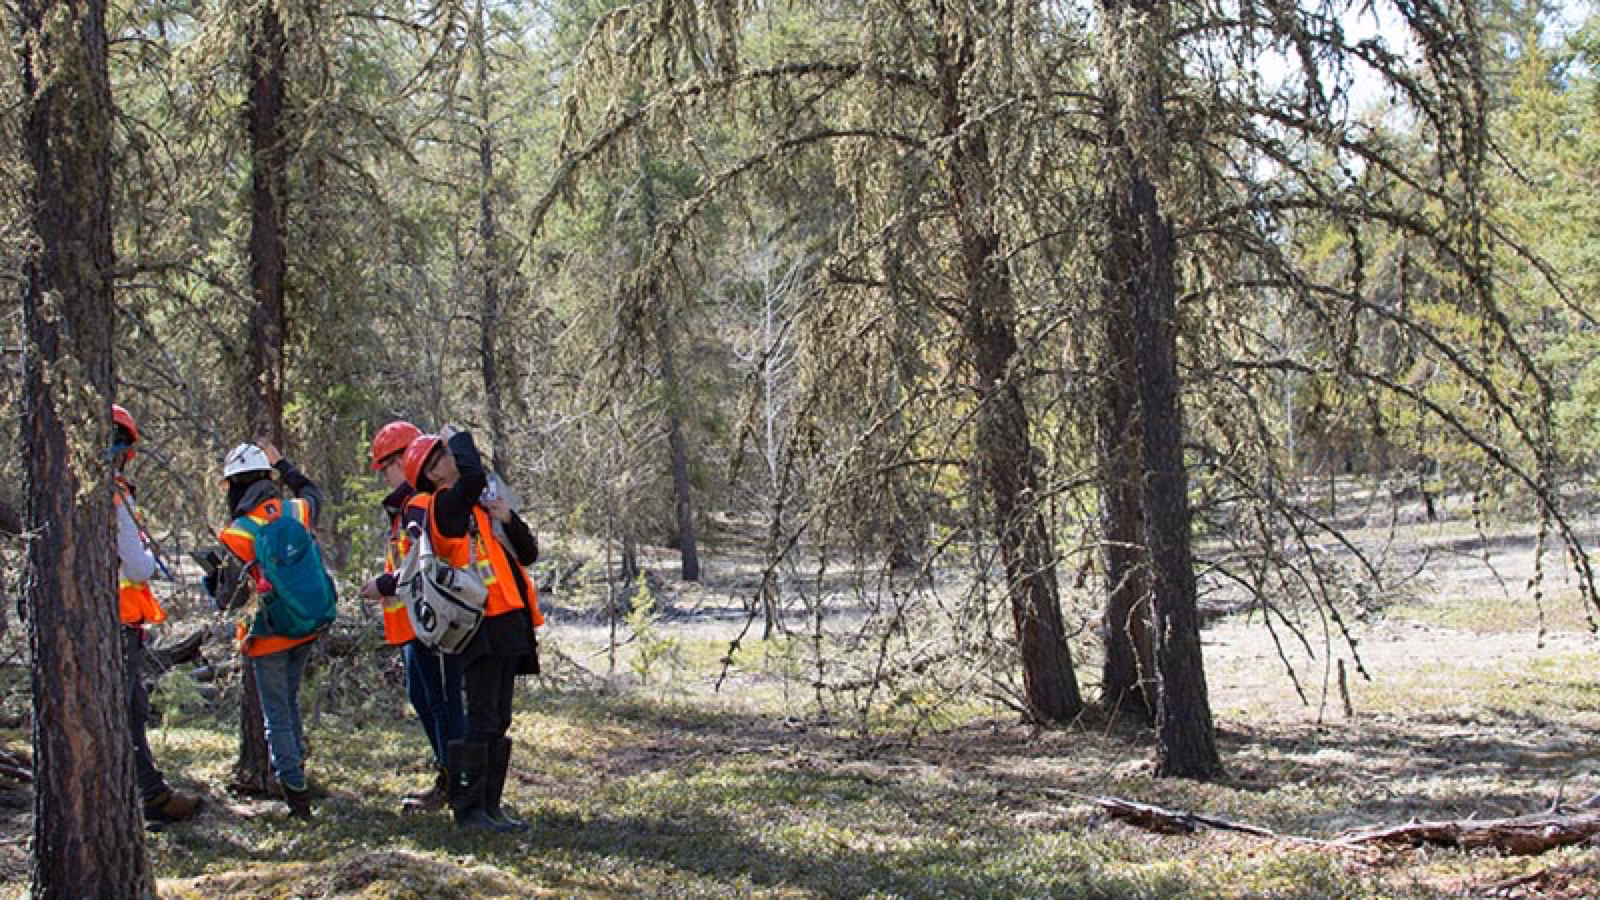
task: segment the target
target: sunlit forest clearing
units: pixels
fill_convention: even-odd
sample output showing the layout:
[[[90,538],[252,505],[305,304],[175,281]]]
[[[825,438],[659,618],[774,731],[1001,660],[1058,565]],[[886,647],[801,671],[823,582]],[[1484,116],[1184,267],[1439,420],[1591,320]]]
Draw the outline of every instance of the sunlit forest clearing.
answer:
[[[534,825],[524,836],[461,834],[443,814],[402,814],[397,800],[425,771],[426,746],[404,700],[396,654],[369,637],[351,656],[318,659],[310,676],[312,765],[329,794],[312,826],[283,819],[280,804],[233,797],[226,789],[236,742],[236,702],[225,682],[209,699],[189,662],[162,676],[153,741],[157,755],[208,800],[198,819],[149,836],[149,853],[163,896],[517,897],[551,895],[1014,896],[1585,897],[1600,889],[1593,851],[1582,844],[1536,857],[1434,847],[1370,851],[1301,845],[1293,837],[1331,840],[1354,830],[1409,821],[1511,817],[1600,794],[1596,746],[1600,691],[1591,677],[1600,655],[1567,585],[1551,591],[1543,625],[1520,589],[1532,566],[1531,532],[1411,525],[1388,536],[1396,575],[1430,554],[1432,576],[1398,581],[1351,625],[1370,680],[1349,672],[1347,710],[1331,662],[1354,663],[1348,649],[1320,642],[1277,650],[1256,612],[1221,612],[1202,633],[1226,776],[1211,784],[1153,779],[1146,727],[1093,712],[1061,728],[1039,729],[984,696],[983,678],[970,676],[946,693],[922,684],[899,696],[831,692],[814,708],[805,632],[744,637],[728,666],[722,662],[749,619],[740,597],[760,567],[736,552],[710,555],[704,585],[660,591],[653,616],[619,624],[614,675],[607,675],[613,642],[603,607],[582,604],[582,589],[549,595],[548,674],[519,691],[515,739],[530,750],[513,771],[512,802]],[[1110,818],[1093,800],[1107,795],[1269,828],[1282,839],[1204,828],[1193,834],[1159,834]],[[27,884],[27,788],[14,786],[3,798],[6,883],[20,894]],[[829,626],[828,672],[871,667],[870,650],[844,639],[860,618],[839,591],[839,628]],[[659,550],[644,556],[653,573],[669,574],[673,556]],[[14,684],[5,707],[13,717],[21,695]],[[1291,662],[1306,696],[1299,696],[1283,662]],[[26,733],[10,731],[6,746],[26,745]]]

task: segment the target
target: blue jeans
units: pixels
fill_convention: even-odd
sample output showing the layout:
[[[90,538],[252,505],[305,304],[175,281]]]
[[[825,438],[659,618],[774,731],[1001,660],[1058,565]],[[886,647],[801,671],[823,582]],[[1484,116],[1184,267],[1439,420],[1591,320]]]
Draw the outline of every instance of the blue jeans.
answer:
[[[403,646],[408,695],[429,740],[437,765],[445,767],[448,742],[461,738],[467,729],[463,700],[463,680],[458,656],[440,654],[415,639]]]
[[[300,682],[313,642],[307,642],[280,652],[249,658],[254,672],[265,723],[265,731],[273,770],[281,785],[302,791],[306,784],[303,766],[305,747],[298,697]]]

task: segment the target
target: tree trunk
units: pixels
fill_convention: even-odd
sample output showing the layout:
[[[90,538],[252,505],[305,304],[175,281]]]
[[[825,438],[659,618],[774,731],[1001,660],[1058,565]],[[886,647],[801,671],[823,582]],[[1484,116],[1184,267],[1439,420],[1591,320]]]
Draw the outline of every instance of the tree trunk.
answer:
[[[764,559],[765,567],[759,600],[763,619],[763,640],[768,640],[782,628],[783,578],[780,568],[783,562],[783,521],[786,480],[782,467],[784,451],[780,446],[780,414],[778,374],[783,363],[782,349],[783,338],[776,324],[780,294],[769,284],[763,292],[762,341],[763,354],[761,367],[763,436],[761,452],[765,466],[769,493],[766,501],[769,517],[767,522]]]
[[[683,432],[680,395],[681,389],[675,365],[675,357],[664,315],[658,318],[658,339],[660,344],[662,365],[662,377],[667,396],[668,436],[675,504],[675,515],[683,581],[698,582],[701,577],[694,517],[687,444]]]
[[[478,231],[482,286],[480,325],[480,354],[491,449],[490,460],[491,468],[504,474],[507,450],[507,440],[497,342],[501,316],[498,240],[493,197],[494,169],[492,134],[490,126],[491,104],[488,87],[487,14],[484,3],[480,0],[476,6],[472,28],[476,68],[478,146],[479,164],[479,208]]]
[[[264,716],[260,702],[253,669],[248,660],[243,660],[241,693],[239,754],[230,775],[229,788],[239,793],[261,795],[269,792],[272,782],[269,753],[264,732]]]
[[[28,542],[28,596],[35,782],[31,892],[36,898],[154,896],[136,793],[118,623],[111,492],[100,450],[108,444],[113,371],[111,156],[112,113],[103,0],[68,3],[20,0],[17,6],[21,94],[26,100],[23,140],[30,169],[31,243],[24,264],[23,312],[26,335],[22,429],[25,465],[26,525],[40,536]]]
[[[637,541],[629,534],[623,536],[621,543],[620,564],[620,581],[624,584],[630,584],[643,573],[639,562]]]
[[[1141,464],[1133,365],[1132,331],[1126,316],[1126,305],[1107,295],[1101,314],[1106,366],[1099,396],[1100,518],[1106,597],[1102,626],[1104,649],[1102,703],[1109,711],[1130,712],[1147,722],[1154,719],[1156,706],[1154,646],[1150,618],[1148,559],[1144,552],[1141,512]]]
[[[885,563],[891,572],[903,574],[913,573],[919,569],[927,551],[928,518],[917,499],[917,487],[903,471],[892,471],[888,475],[883,486],[885,493],[881,501],[887,508],[884,524],[886,543]],[[904,433],[902,417],[898,413],[892,419],[887,433],[898,441]]]
[[[666,404],[669,449],[673,486],[676,535],[676,546],[680,553],[682,581],[698,582],[701,576],[695,528],[687,442],[684,436],[682,387],[678,374],[669,317],[665,310],[657,309],[655,313],[655,336],[661,359],[661,378]],[[648,239],[653,240],[658,212],[654,186],[654,176],[647,161],[640,160],[642,220]]]
[[[249,251],[253,307],[250,323],[252,350],[250,379],[253,402],[250,424],[256,434],[284,447],[283,408],[284,404],[285,350],[288,340],[285,288],[286,266],[285,229],[289,153],[285,133],[287,37],[276,7],[269,1],[262,5],[251,34],[249,70],[249,125],[252,169],[252,212]],[[270,783],[270,761],[264,733],[264,724],[252,667],[243,665],[240,729],[240,752],[232,773],[233,788],[247,792],[266,792]]]
[[[1106,107],[1104,146],[1104,209],[1107,240],[1102,262],[1106,292],[1127,310],[1132,327],[1144,474],[1144,529],[1150,562],[1156,629],[1158,775],[1207,778],[1221,774],[1203,668],[1192,555],[1177,358],[1175,247],[1171,227],[1162,215],[1154,181],[1165,165],[1166,152],[1160,57],[1166,41],[1166,0],[1101,0],[1103,93]]]
[[[260,9],[251,37],[249,71],[249,124],[252,170],[252,212],[250,238],[250,278],[254,305],[250,321],[252,364],[253,429],[279,445],[283,445],[284,351],[288,341],[285,290],[286,258],[285,237],[288,153],[285,131],[287,40],[276,6],[266,1]]]
[[[993,198],[994,182],[983,118],[968,118],[961,88],[973,64],[973,36],[962,12],[951,11],[941,29],[938,66],[944,144],[961,259],[963,337],[976,374],[974,386],[979,406],[976,446],[981,477],[993,514],[1022,661],[1025,698],[1031,718],[1048,722],[1066,722],[1081,713],[1082,703],[1062,622],[1052,536],[1039,507],[1038,456],[1031,444],[1029,415],[1011,366],[1017,354],[1014,300],[1001,244]]]

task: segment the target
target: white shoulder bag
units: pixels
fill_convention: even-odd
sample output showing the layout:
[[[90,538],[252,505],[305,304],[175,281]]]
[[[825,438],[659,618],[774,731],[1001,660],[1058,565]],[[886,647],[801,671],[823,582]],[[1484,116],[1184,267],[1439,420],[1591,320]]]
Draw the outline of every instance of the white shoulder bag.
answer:
[[[413,526],[409,529],[412,539],[412,546],[398,573],[398,591],[406,601],[408,615],[417,637],[422,643],[445,654],[459,653],[470,641],[482,623],[488,590],[475,566],[476,541],[471,529],[468,535],[471,556],[466,567],[458,568],[435,555],[427,530]]]

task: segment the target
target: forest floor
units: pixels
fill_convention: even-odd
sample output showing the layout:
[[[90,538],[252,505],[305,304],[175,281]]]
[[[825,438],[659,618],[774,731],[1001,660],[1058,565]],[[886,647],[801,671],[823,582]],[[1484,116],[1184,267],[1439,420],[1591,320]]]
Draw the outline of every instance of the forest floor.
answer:
[[[1284,835],[1328,839],[1360,826],[1530,813],[1600,794],[1600,642],[1591,637],[1571,579],[1550,571],[1540,612],[1525,592],[1533,540],[1527,530],[1492,537],[1419,528],[1402,542],[1411,558],[1434,555],[1428,571],[1348,623],[1370,680],[1359,675],[1348,647],[1288,637],[1282,655],[1258,616],[1237,613],[1211,621],[1204,634],[1211,697],[1227,776],[1214,784],[1152,778],[1150,733],[1094,714],[1060,730],[1027,727],[1001,707],[977,705],[938,728],[861,730],[820,716],[796,714],[773,678],[760,690],[760,630],[744,639],[743,689],[713,692],[721,658],[743,619],[699,597],[700,615],[672,615],[657,624],[655,640],[681,636],[672,666],[641,685],[638,677],[531,682],[519,696],[509,802],[533,827],[520,837],[458,832],[443,814],[404,816],[397,798],[425,782],[424,743],[389,669],[341,669],[329,662],[308,689],[313,697],[344,698],[311,715],[309,769],[331,792],[308,825],[285,819],[281,804],[232,798],[223,788],[237,746],[231,717],[162,682],[169,715],[150,734],[158,760],[179,784],[207,796],[198,820],[149,835],[149,851],[164,897],[878,896],[1273,897],[1600,896],[1600,857],[1587,845],[1527,857],[1446,849],[1407,849],[1369,855],[1235,832],[1155,834],[1108,818],[1090,799],[1103,794],[1251,823]],[[21,894],[27,883],[30,797],[20,789],[0,794],[0,890]],[[592,672],[604,669],[608,627],[593,618],[553,616],[545,640]],[[1334,662],[1347,659],[1349,709],[1339,694]],[[0,731],[5,747],[26,748],[26,730]],[[1305,700],[1285,673],[1285,658],[1297,669]]]

